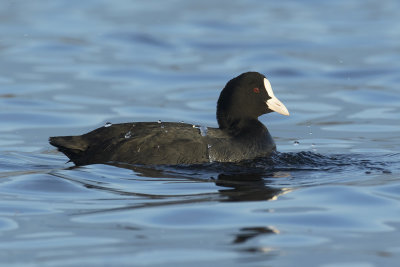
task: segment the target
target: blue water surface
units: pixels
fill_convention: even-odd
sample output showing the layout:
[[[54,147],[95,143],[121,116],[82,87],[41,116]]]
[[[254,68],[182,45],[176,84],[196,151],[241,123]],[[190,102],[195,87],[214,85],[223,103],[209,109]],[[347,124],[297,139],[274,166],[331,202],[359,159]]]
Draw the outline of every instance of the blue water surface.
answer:
[[[1,266],[364,266],[398,266],[400,259],[400,55],[400,2],[395,0],[371,1],[352,0],[324,1],[208,1],[49,0],[35,1],[2,0],[0,4],[0,258]],[[48,136],[83,134],[108,122],[151,121],[179,121],[216,127],[215,108],[220,91],[228,80],[245,71],[259,71],[269,78],[275,93],[291,112],[290,118],[270,113],[259,118],[274,136],[279,152],[270,158],[236,164],[212,163],[194,166],[126,166],[93,165],[76,167],[63,155],[48,144]]]

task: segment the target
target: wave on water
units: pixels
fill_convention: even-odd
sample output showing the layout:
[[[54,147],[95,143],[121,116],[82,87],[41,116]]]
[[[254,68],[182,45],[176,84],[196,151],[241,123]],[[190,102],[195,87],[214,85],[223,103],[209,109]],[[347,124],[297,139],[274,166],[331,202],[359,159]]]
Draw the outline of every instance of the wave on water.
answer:
[[[384,154],[336,154],[326,155],[309,151],[303,151],[301,152],[292,152],[286,153],[276,152],[269,157],[243,161],[239,163],[220,163],[216,162],[204,164],[169,166],[143,166],[117,165],[120,167],[131,168],[145,176],[166,177],[173,177],[172,176],[191,179],[221,179],[221,178],[239,181],[252,181],[261,179],[271,181],[277,181],[273,178],[287,178],[286,184],[308,184],[336,182],[339,180],[345,182],[351,179],[361,179],[367,175],[380,174],[389,174],[400,171],[400,153]]]
[[[124,164],[109,164],[110,166],[100,164],[87,166],[78,166],[65,165],[65,158],[45,154],[39,157],[33,157],[23,153],[14,153],[0,158],[6,159],[0,165],[4,172],[0,173],[0,177],[9,177],[23,175],[31,175],[36,173],[49,174],[54,177],[62,178],[82,184],[89,188],[101,186],[105,190],[110,190],[116,187],[121,194],[130,194],[136,191],[138,185],[133,180],[139,181],[156,182],[162,181],[171,182],[215,183],[219,188],[220,194],[226,196],[232,201],[269,199],[284,192],[300,187],[328,184],[362,183],[379,182],[383,179],[393,179],[400,171],[400,153],[384,154],[337,154],[325,155],[309,151],[284,153],[277,152],[268,157],[245,161],[238,163],[220,163],[216,162],[203,164],[170,166],[144,166]],[[24,166],[23,170],[17,166]]]
[[[274,170],[289,170],[298,171],[303,170],[326,171],[363,171],[368,174],[372,172],[379,172],[390,173],[390,165],[395,162],[399,163],[399,159],[400,153],[392,154],[378,154],[374,155],[356,154],[338,154],[326,155],[308,151],[301,151],[303,152],[291,153],[282,153],[276,152],[269,158],[260,159],[257,163],[267,168],[271,168]]]

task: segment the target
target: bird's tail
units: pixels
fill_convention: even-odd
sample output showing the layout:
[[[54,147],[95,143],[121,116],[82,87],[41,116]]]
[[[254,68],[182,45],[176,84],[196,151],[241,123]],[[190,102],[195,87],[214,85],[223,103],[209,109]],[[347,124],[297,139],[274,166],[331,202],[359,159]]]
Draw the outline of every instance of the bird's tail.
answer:
[[[49,139],[49,143],[54,146],[61,152],[65,154],[69,159],[77,165],[80,165],[79,162],[88,147],[88,145],[84,138],[81,136],[59,136],[57,137],[50,137]]]

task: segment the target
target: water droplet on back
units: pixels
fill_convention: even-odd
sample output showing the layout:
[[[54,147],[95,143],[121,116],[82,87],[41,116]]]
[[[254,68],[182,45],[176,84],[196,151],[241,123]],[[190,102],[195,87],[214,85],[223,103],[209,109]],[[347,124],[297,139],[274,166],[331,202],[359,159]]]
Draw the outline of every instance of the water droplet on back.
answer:
[[[131,131],[129,131],[125,134],[124,138],[125,136],[126,139],[131,138],[132,134]]]
[[[199,128],[201,136],[207,136],[207,134],[208,130],[206,126],[200,126]]]
[[[107,128],[108,127],[112,126],[112,123],[110,122],[106,122],[104,126],[105,127]]]
[[[207,144],[207,152],[209,160],[210,164],[211,163],[215,160],[214,159],[211,155],[211,149],[212,145],[211,144]]]

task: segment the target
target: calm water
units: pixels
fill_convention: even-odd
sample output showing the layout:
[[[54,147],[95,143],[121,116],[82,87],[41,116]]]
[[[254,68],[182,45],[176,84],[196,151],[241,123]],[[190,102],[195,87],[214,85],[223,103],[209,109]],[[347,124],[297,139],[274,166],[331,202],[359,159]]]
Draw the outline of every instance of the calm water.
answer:
[[[45,1],[2,0],[0,4],[0,255],[0,264],[6,266],[364,266],[398,266],[400,255],[400,39],[399,1],[368,1],[354,0],[324,1],[163,1]],[[91,165],[77,168],[46,142],[49,136],[81,134],[110,122],[147,121],[182,121],[216,127],[215,104],[220,90],[229,79],[250,69],[267,74],[277,95],[292,113],[289,118],[274,113],[260,117],[276,140],[279,152],[271,158],[237,164],[207,164],[198,166],[156,167]]]

